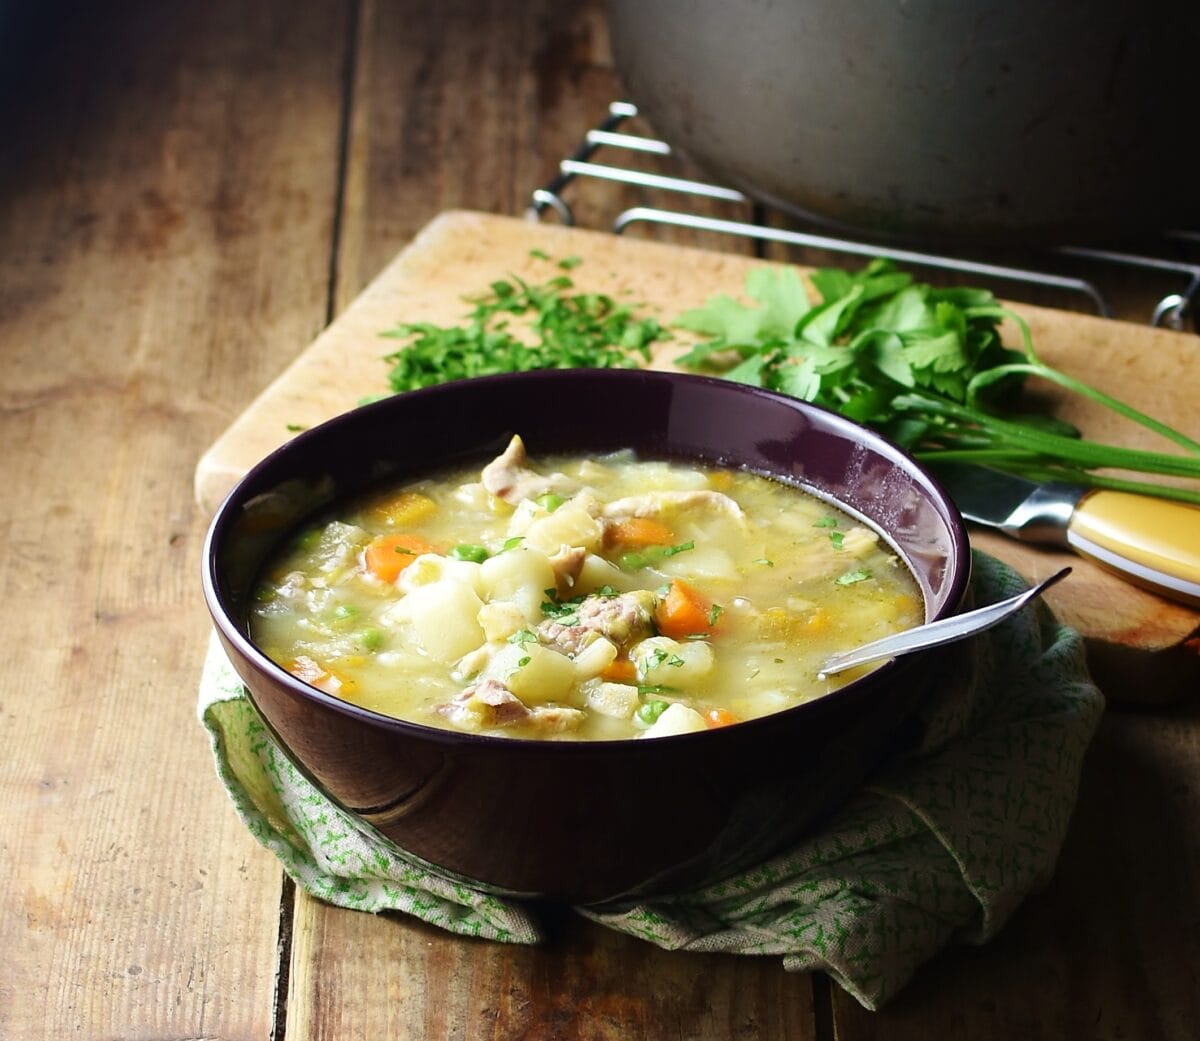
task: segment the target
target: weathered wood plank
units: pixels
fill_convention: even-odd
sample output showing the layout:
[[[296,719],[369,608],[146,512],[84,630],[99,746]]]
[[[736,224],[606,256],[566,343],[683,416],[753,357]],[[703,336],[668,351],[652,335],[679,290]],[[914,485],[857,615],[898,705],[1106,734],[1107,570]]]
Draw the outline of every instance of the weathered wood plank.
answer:
[[[740,959],[733,956],[668,953],[561,911],[550,919],[551,939],[537,947],[512,946],[455,937],[411,919],[338,910],[301,896],[297,901],[288,1014],[288,1038],[336,1041],[350,1036],[387,1037],[394,1040],[527,1038],[531,1041],[653,1041],[665,1037],[720,1041],[814,1038],[814,1019],[808,975],[784,973],[776,959]]]
[[[0,874],[6,880],[0,900],[0,1037],[268,1037],[273,1013],[280,872],[239,825],[217,783],[192,704],[208,627],[199,600],[198,559],[205,518],[192,502],[192,460],[267,377],[323,325],[335,187],[344,4],[217,3],[54,5],[37,23],[26,67],[10,76],[0,113],[6,160],[0,167],[0,442],[3,638],[6,655],[0,724]]]
[[[623,91],[612,65],[602,0],[565,4],[531,0],[519,4],[498,0],[457,0],[431,5],[409,0],[391,4],[363,0],[359,22],[346,195],[342,216],[336,310],[340,311],[428,221],[444,210],[464,208],[517,216],[526,212],[532,190],[549,182],[558,173],[558,160],[576,152],[587,130],[602,120]],[[606,229],[620,212],[632,206],[673,202],[669,194],[587,179],[563,191],[581,227]],[[747,253],[751,247],[720,237],[645,226],[630,234],[663,241],[681,241]],[[748,209],[727,203],[693,204],[700,212],[729,217],[743,217]],[[642,156],[634,165],[652,172],[678,171],[677,165]],[[633,121],[621,129],[646,134],[645,121]],[[596,162],[621,162],[611,151],[596,154]],[[684,174],[695,174],[695,168],[683,163]]]
[[[1200,786],[1195,783],[1200,750],[1200,703],[1193,701],[1170,713],[1108,713],[1086,763],[1079,802],[1054,880],[1045,892],[1029,899],[995,941],[982,948],[957,948],[946,951],[879,1014],[867,1014],[843,996],[834,999],[839,1040],[858,1041],[884,1036],[895,1041],[919,1041],[932,1037],[961,1037],[982,1041],[1139,1038],[1143,1041],[1190,1041],[1200,1023],[1200,933],[1196,928],[1196,896],[1200,871]]]

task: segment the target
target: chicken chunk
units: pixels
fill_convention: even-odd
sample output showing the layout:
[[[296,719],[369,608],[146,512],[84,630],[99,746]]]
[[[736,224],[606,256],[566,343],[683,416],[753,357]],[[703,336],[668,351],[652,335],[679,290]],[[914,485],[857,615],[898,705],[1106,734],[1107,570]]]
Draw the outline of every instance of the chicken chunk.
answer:
[[[481,472],[481,483],[488,492],[510,504],[515,505],[523,500],[535,498],[548,492],[568,492],[574,489],[572,482],[563,474],[541,475],[527,466],[527,456],[524,444],[520,436],[514,435],[503,453],[487,464]]]
[[[637,590],[614,596],[594,595],[584,598],[570,622],[552,618],[542,623],[538,630],[538,636],[545,643],[556,647],[569,654],[575,654],[601,635],[620,648],[651,634],[655,595],[649,590]]]
[[[549,559],[559,586],[569,588],[573,586],[580,573],[587,555],[586,547],[576,546],[567,546],[562,548]]]
[[[718,511],[740,521],[744,519],[744,513],[736,501],[723,493],[711,490],[658,490],[615,500],[602,506],[601,520],[616,522],[633,518],[653,517],[680,511],[698,509]]]
[[[500,682],[492,679],[486,679],[467,687],[449,702],[437,707],[438,712],[456,725],[466,729],[475,730],[491,726],[503,726],[526,719],[530,714],[528,707]]]
[[[579,709],[555,705],[543,705],[529,708],[503,684],[493,679],[485,679],[466,688],[448,703],[438,706],[437,711],[451,722],[463,729],[471,730],[518,725],[541,736],[550,736],[578,729],[587,715]]]

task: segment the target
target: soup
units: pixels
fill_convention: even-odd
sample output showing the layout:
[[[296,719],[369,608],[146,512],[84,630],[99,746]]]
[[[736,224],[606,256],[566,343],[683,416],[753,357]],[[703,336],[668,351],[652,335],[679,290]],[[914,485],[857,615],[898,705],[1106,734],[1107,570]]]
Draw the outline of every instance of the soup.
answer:
[[[532,464],[519,437],[481,470],[447,472],[369,496],[299,535],[263,572],[251,618],[251,636],[266,654],[302,680],[347,701],[417,724],[522,738],[593,740],[658,737],[699,731],[768,715],[823,695],[863,671],[818,680],[819,665],[831,654],[923,622],[923,600],[906,566],[879,534],[837,507],[799,488],[751,473],[687,463],[639,459],[627,452],[600,457],[549,457]]]

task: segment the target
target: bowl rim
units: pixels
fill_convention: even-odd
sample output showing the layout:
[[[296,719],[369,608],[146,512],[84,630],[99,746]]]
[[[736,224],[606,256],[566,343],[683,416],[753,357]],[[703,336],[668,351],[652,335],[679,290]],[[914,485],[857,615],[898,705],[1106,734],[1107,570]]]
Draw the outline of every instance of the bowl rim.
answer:
[[[210,519],[202,546],[202,591],[212,624],[221,641],[295,696],[369,724],[435,744],[461,747],[464,743],[497,750],[538,749],[549,755],[611,754],[615,748],[634,754],[660,746],[663,741],[674,743],[731,740],[747,737],[771,726],[775,720],[800,713],[818,716],[850,697],[863,697],[865,692],[915,668],[930,652],[919,652],[887,661],[867,674],[808,701],[731,726],[640,741],[638,737],[565,741],[494,735],[429,726],[380,712],[337,697],[298,679],[260,650],[236,622],[236,614],[218,593],[216,578],[217,547],[227,527],[232,525],[240,494],[282,458],[304,450],[308,443],[328,436],[330,430],[361,420],[367,410],[386,411],[414,398],[465,392],[465,384],[506,386],[513,381],[576,381],[588,374],[671,383],[705,383],[728,393],[762,397],[795,410],[821,414],[824,422],[905,466],[932,499],[948,530],[950,552],[946,555],[955,571],[949,578],[944,606],[928,620],[947,617],[960,609],[971,578],[971,550],[965,520],[945,488],[919,461],[886,437],[827,408],[772,390],[712,376],[647,369],[556,369],[497,374],[452,381],[388,396],[347,410],[298,433],[263,457],[234,484]],[[258,711],[258,703],[235,658],[229,662],[242,680],[245,694]],[[828,493],[823,497],[852,513],[858,512]]]

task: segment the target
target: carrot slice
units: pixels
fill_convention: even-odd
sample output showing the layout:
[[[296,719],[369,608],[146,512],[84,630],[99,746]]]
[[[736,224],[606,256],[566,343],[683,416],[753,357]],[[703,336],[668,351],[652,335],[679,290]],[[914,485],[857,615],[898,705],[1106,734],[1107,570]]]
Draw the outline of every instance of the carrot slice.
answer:
[[[709,728],[717,728],[731,725],[738,722],[737,717],[732,713],[724,709],[715,708],[710,710],[703,715],[706,723]]]
[[[676,579],[671,584],[665,596],[659,600],[655,613],[655,620],[659,633],[677,640],[709,633],[714,629],[718,612],[710,601],[687,583]]]
[[[613,522],[606,527],[604,537],[606,545],[636,548],[658,545],[669,545],[676,539],[673,531],[662,523],[651,518],[631,517]]]
[[[387,582],[394,582],[402,572],[418,555],[438,552],[431,544],[421,537],[412,535],[390,535],[377,537],[367,545],[364,555],[364,563],[367,570],[376,577]]]
[[[637,683],[637,671],[635,663],[627,658],[614,659],[599,675],[604,681],[630,684]]]

